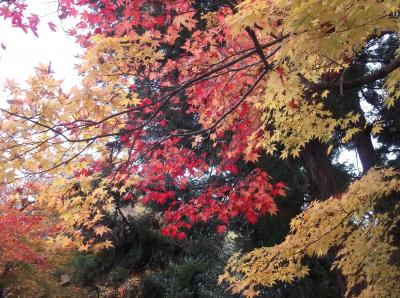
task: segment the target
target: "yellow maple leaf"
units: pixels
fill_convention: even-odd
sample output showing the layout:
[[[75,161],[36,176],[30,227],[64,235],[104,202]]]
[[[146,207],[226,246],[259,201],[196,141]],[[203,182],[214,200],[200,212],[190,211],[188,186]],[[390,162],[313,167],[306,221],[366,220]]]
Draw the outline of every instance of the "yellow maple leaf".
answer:
[[[94,229],[96,235],[103,236],[103,234],[109,233],[111,231],[108,227],[104,226],[96,226]]]

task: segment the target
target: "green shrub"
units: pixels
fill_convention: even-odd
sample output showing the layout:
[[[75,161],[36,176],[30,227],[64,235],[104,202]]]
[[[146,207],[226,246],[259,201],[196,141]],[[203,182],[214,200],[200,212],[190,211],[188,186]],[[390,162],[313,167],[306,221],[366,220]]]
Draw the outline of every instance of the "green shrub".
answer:
[[[154,276],[152,275],[146,275],[141,281],[140,293],[141,293],[140,297],[145,298],[162,298],[166,297],[165,295],[165,291],[164,286],[163,286],[161,281]]]
[[[118,267],[112,271],[110,272],[109,277],[110,281],[115,283],[124,281],[126,279],[129,277],[129,270],[124,268]]]
[[[89,286],[96,282],[100,272],[100,265],[97,261],[95,257],[90,255],[78,255],[73,258],[71,262],[73,278],[74,281],[85,286]]]

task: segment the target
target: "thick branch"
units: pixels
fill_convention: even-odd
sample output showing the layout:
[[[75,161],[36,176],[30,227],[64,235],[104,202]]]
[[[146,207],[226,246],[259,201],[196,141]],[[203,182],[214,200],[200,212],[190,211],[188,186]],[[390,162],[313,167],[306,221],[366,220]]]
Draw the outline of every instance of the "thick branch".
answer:
[[[267,70],[268,69],[270,68],[270,66],[265,55],[261,46],[254,31],[251,28],[247,27],[246,30],[249,35],[253,41],[256,50],[258,54],[262,60]]]
[[[350,89],[360,87],[367,84],[371,83],[384,78],[389,74],[400,67],[400,57],[397,57],[388,64],[387,65],[372,73],[356,79],[342,82],[339,81],[335,82],[325,82],[315,83],[311,82],[302,76],[301,77],[302,82],[304,83],[306,87],[312,90],[316,91],[330,89]]]

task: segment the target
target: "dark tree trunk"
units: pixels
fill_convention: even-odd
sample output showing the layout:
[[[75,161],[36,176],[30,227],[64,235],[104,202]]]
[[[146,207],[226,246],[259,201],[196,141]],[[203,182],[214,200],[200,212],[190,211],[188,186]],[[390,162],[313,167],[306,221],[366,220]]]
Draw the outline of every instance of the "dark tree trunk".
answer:
[[[317,140],[311,140],[305,147],[303,151],[303,157],[306,169],[309,174],[311,185],[313,185],[312,195],[314,195],[314,199],[325,200],[340,193],[340,188],[338,184],[332,168],[331,163],[327,155],[326,147]],[[342,298],[346,290],[346,283],[344,277],[339,271],[335,271],[337,286]],[[334,258],[335,252],[333,250],[328,256],[330,263]]]
[[[359,125],[362,130],[353,137],[354,143],[361,162],[363,168],[363,172],[367,172],[370,168],[378,164],[378,157],[373,146],[370,133],[370,129],[366,127],[366,120],[360,105],[359,99],[356,104],[355,111],[360,114],[360,120]]]
[[[315,199],[324,200],[330,197],[339,193],[340,189],[332,169],[330,161],[326,153],[326,148],[317,140],[311,140],[305,147],[303,151],[303,158],[305,163],[306,169],[310,176],[311,182],[315,189],[313,194]]]
[[[362,131],[355,135],[354,137],[354,141],[358,155],[362,164],[363,172],[366,172],[372,167],[378,163],[378,158],[373,146],[369,132],[365,130],[362,130]]]

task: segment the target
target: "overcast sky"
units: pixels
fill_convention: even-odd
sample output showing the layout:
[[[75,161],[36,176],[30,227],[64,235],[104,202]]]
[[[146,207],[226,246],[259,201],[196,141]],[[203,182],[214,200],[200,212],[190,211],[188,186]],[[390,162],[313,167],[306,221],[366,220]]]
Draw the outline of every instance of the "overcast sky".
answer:
[[[40,63],[48,65],[50,61],[53,69],[57,78],[65,79],[69,86],[76,80],[76,72],[73,65],[79,61],[74,57],[81,52],[80,47],[75,43],[74,38],[67,35],[61,28],[61,23],[56,14],[57,2],[46,2],[43,0],[28,0],[26,2],[31,12],[40,16],[41,21],[38,32],[39,38],[35,37],[31,32],[25,33],[20,28],[12,28],[9,20],[0,20],[0,41],[6,46],[5,50],[0,49],[0,83],[3,84],[6,78],[13,79],[21,83],[33,74],[33,68]],[[57,32],[52,32],[47,24],[50,21],[57,25]],[[67,23],[62,24],[68,27]]]

